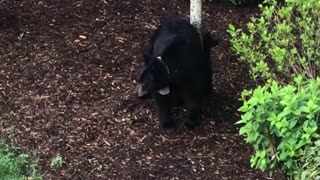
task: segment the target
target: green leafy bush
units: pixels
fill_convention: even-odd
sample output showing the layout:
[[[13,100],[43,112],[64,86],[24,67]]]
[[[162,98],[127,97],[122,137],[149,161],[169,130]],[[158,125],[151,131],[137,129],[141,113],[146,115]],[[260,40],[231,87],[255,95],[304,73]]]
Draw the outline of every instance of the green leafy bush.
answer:
[[[57,169],[61,168],[64,162],[63,157],[59,154],[58,154],[53,158],[52,159],[50,165],[52,168]]]
[[[289,179],[319,179],[320,170],[319,165],[319,143],[313,143],[320,139],[319,121],[320,105],[320,81],[319,77],[320,63],[320,0],[286,0],[282,7],[278,6],[276,0],[265,0],[263,4],[259,6],[261,10],[260,18],[254,18],[247,24],[247,28],[243,30],[230,25],[228,31],[231,36],[232,50],[251,66],[250,72],[253,78],[260,78],[267,82],[264,86],[260,86],[252,91],[245,90],[242,94],[243,106],[239,109],[243,114],[238,124],[241,124],[240,134],[244,135],[247,142],[253,145],[255,152],[251,159],[251,165],[264,171],[268,170],[272,173],[275,169],[279,169],[286,174]]]
[[[238,110],[244,113],[241,117],[241,120],[236,123],[244,125],[240,129],[240,134],[245,136],[246,142],[252,144],[255,150],[255,154],[251,158],[251,163],[252,167],[258,168],[264,171],[268,169],[271,173],[274,169],[279,168],[289,177],[297,177],[301,171],[301,159],[305,158],[304,149],[310,145],[314,141],[320,137],[319,124],[320,102],[320,78],[312,79],[304,83],[302,81],[302,77],[293,79],[297,85],[289,85],[283,86],[274,81],[262,87],[260,86],[253,91],[244,90],[242,94],[243,106]],[[320,169],[317,169],[318,174]]]
[[[0,179],[9,180],[22,180],[27,178],[36,179],[42,179],[42,177],[40,176],[35,168],[36,164],[34,162],[30,161],[30,159],[29,155],[25,154],[18,154],[20,155],[15,154],[15,149],[14,147],[7,144],[2,141],[0,141]]]
[[[251,67],[251,75],[255,78],[260,77],[268,80],[272,79],[282,83],[290,83],[295,76],[300,75],[307,79],[317,77],[319,71],[320,59],[320,0],[286,0],[283,6],[279,7],[276,0],[265,0],[263,4],[259,5],[262,12],[261,17],[252,19],[247,25],[247,30],[237,29],[231,24],[228,30],[231,36],[232,49],[239,55],[241,60],[248,62]]]
[[[320,140],[319,140],[315,142],[314,145],[309,148],[308,147],[305,151],[305,154],[301,160],[303,165],[300,172],[301,172],[300,179],[303,180],[319,180],[320,178]]]

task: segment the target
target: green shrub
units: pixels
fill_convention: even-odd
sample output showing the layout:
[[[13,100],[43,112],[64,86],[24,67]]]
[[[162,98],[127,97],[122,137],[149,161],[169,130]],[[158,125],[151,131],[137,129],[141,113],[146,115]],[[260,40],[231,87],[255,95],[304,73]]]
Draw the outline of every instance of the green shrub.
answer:
[[[232,49],[241,59],[249,64],[252,77],[262,79],[267,82],[264,86],[260,86],[253,91],[244,90],[242,94],[243,106],[239,109],[243,114],[239,122],[242,126],[239,133],[244,135],[247,142],[253,145],[255,152],[251,159],[251,165],[264,171],[269,169],[270,173],[279,168],[289,179],[319,179],[319,144],[314,142],[320,138],[319,122],[320,102],[320,81],[319,77],[320,63],[320,0],[286,0],[283,6],[279,7],[276,0],[265,0],[263,4],[259,6],[262,12],[260,18],[254,18],[247,24],[247,28],[243,30],[230,25],[228,31],[231,36]]]
[[[299,176],[299,171],[301,162],[301,158],[305,158],[304,149],[310,145],[314,141],[320,137],[320,132],[318,128],[319,124],[320,102],[320,78],[312,79],[302,84],[302,78],[294,78],[296,85],[283,86],[274,81],[262,87],[260,86],[253,91],[244,90],[242,94],[243,106],[238,110],[244,113],[241,117],[241,120],[236,123],[244,125],[240,129],[240,134],[245,136],[246,142],[252,144],[255,150],[254,154],[251,158],[251,166],[264,171],[268,170],[271,172],[277,168],[279,168],[290,178]]]
[[[58,154],[53,158],[52,159],[50,165],[52,168],[57,169],[61,168],[64,162],[63,157],[59,154]]]
[[[295,76],[300,75],[307,79],[317,77],[319,71],[320,57],[320,0],[286,0],[283,6],[279,7],[276,0],[265,0],[263,4],[259,5],[262,12],[261,17],[252,19],[247,25],[247,30],[237,29],[231,24],[228,30],[231,36],[232,49],[239,55],[241,60],[248,62],[251,67],[251,75],[255,78],[259,77],[266,80],[275,80],[282,83],[290,83]]]
[[[9,180],[22,180],[27,178],[34,179],[42,179],[42,178],[38,173],[35,167],[36,165],[34,162],[30,161],[30,159],[29,155],[25,154],[18,154],[20,155],[15,154],[15,149],[14,147],[4,143],[3,141],[0,141],[0,179]]]
[[[301,175],[299,176],[301,180],[319,180],[320,178],[320,140],[319,140],[315,142],[314,145],[309,148],[306,149],[304,153],[305,153],[301,161],[302,161],[303,166],[302,166],[300,171]]]

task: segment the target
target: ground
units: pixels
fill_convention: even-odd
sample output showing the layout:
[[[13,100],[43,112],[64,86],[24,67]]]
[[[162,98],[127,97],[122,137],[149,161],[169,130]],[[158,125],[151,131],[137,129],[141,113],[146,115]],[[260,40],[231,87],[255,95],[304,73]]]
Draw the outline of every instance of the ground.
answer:
[[[176,131],[161,131],[158,127],[158,120],[150,100],[143,100],[135,98],[132,93],[136,83],[137,75],[142,63],[142,52],[151,33],[162,20],[178,15],[188,18],[189,10],[188,1],[182,0],[145,0],[141,1],[131,0],[114,1],[110,0],[22,0],[20,1],[0,1],[0,138],[5,139],[18,146],[25,152],[36,152],[39,158],[39,169],[46,179],[213,179],[221,180],[248,179],[271,179],[265,174],[251,169],[249,161],[252,150],[238,134],[238,128],[233,123],[240,119],[237,109],[242,104],[237,100],[242,89],[254,87],[255,83],[248,77],[248,66],[240,62],[231,50],[229,42],[230,37],[226,32],[229,22],[243,28],[248,20],[259,13],[257,7],[240,7],[214,2],[204,4],[204,26],[221,43],[210,52],[213,64],[213,84],[215,93],[210,99],[210,103],[204,112],[202,125],[193,132],[182,126],[182,120],[185,114],[184,110],[178,109],[176,115],[179,125]],[[51,159],[58,154],[65,158],[62,168],[56,170],[50,167]]]

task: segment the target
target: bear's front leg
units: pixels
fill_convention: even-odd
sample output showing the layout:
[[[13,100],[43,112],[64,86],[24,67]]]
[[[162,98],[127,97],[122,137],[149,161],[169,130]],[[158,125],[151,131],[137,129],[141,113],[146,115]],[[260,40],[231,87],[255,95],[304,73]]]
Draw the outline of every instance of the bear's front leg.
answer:
[[[175,121],[172,119],[171,114],[171,104],[170,97],[167,95],[163,95],[157,94],[155,95],[154,96],[155,104],[158,115],[160,122],[160,129],[174,129],[177,127]]]
[[[185,126],[190,129],[193,130],[198,126],[200,125],[200,118],[202,109],[202,105],[201,101],[197,100],[193,100],[195,101],[191,101],[187,102],[187,104],[189,111],[188,117],[186,121],[185,122]]]

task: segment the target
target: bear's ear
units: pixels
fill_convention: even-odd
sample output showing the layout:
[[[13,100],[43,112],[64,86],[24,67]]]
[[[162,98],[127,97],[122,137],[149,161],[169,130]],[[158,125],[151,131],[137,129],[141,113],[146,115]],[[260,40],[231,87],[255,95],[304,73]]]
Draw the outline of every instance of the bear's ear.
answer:
[[[151,61],[152,58],[150,54],[146,53],[145,52],[143,56],[144,60],[144,63],[147,64]]]
[[[202,38],[203,36],[203,42],[204,48],[214,47],[218,45],[219,45],[219,41],[221,40],[214,38],[213,38],[210,32],[204,32]]]
[[[164,66],[166,70],[168,75],[170,75],[170,71],[169,68],[165,62],[163,61],[161,56],[157,56],[156,59],[157,60]]]
[[[144,63],[147,64],[152,60],[153,48],[153,47],[152,43],[149,42],[145,48],[143,53]]]

